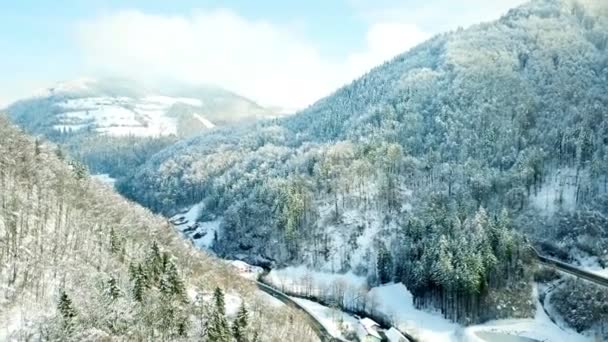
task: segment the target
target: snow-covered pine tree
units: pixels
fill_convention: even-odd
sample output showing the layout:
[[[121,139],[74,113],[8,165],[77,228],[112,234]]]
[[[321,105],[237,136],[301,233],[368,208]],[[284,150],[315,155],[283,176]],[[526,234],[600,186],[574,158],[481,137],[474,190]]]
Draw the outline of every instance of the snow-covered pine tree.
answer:
[[[232,332],[234,339],[238,342],[249,342],[248,335],[248,323],[249,319],[248,316],[248,312],[245,306],[245,303],[243,302],[240,307],[235,320],[232,327]]]
[[[148,287],[148,283],[147,279],[148,279],[143,267],[139,264],[135,267],[134,267],[131,275],[132,289],[132,294],[134,299],[138,302],[143,302],[145,292]]]
[[[232,338],[228,322],[226,318],[225,311],[225,307],[224,294],[220,288],[216,288],[214,292],[214,302],[215,306],[211,317],[209,326],[208,331],[208,341],[213,342],[231,342]]]
[[[111,301],[115,300],[121,295],[121,291],[118,285],[116,278],[112,277],[107,281],[105,288],[107,298]]]
[[[65,334],[71,334],[74,326],[74,321],[77,315],[76,311],[73,305],[71,300],[65,290],[60,290],[60,294],[58,303],[57,308],[59,313],[61,317],[62,322],[63,330]]]
[[[151,246],[147,256],[145,262],[146,275],[152,283],[157,283],[162,273],[162,258],[160,250],[156,241],[154,241]]]
[[[377,265],[378,279],[382,285],[383,284],[392,281],[393,271],[393,262],[392,257],[390,253],[384,245],[383,242],[379,244],[377,259]]]

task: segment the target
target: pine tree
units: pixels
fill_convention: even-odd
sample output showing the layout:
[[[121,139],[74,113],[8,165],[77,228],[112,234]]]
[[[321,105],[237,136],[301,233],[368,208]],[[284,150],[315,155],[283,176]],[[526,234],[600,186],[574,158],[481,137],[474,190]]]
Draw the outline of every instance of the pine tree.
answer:
[[[76,179],[81,180],[86,178],[88,173],[87,167],[82,163],[78,161],[72,160],[69,163],[76,178]]]
[[[208,330],[208,341],[213,342],[231,342],[231,334],[230,330],[225,314],[225,309],[224,294],[220,288],[216,288],[214,295],[214,300],[215,306],[210,322]]]
[[[156,284],[160,279],[162,272],[162,264],[163,262],[160,250],[155,240],[154,241],[146,258],[145,265],[146,265],[147,275],[152,284]]]
[[[118,285],[117,280],[113,277],[111,277],[108,281],[106,285],[106,294],[108,298],[112,301],[116,300],[121,294],[121,291]]]
[[[247,334],[248,322],[248,312],[243,302],[242,303],[237,314],[237,316],[233,324],[232,331],[234,339],[238,342],[248,342]]]
[[[69,334],[73,331],[74,323],[76,316],[76,312],[74,308],[71,300],[65,291],[61,289],[58,305],[57,307],[62,319],[63,327],[64,331]]]
[[[115,255],[119,253],[121,249],[119,239],[113,227],[111,227],[110,234],[110,252]]]
[[[379,280],[382,284],[390,282],[392,280],[393,272],[393,264],[392,257],[390,253],[383,244],[380,244],[378,251],[377,260],[377,271]]]
[[[184,302],[187,301],[185,285],[184,284],[178,273],[177,268],[174,262],[169,259],[166,263],[165,270],[161,279],[160,287],[161,293],[177,298]]]
[[[143,300],[145,292],[149,285],[147,279],[148,279],[143,267],[139,264],[138,266],[133,268],[131,276],[131,280],[133,284],[132,293],[135,300],[141,303]]]
[[[42,143],[40,139],[38,138],[36,138],[35,141],[35,154],[36,156],[40,155],[41,151],[41,147]]]

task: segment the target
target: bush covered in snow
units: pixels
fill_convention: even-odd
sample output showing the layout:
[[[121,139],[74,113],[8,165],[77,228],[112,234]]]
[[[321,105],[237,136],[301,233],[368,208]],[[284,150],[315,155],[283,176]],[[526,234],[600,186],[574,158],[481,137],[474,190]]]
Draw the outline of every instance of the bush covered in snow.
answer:
[[[604,332],[603,339],[608,339],[608,289],[596,285],[582,280],[568,279],[564,284],[555,289],[551,297],[551,303],[564,321],[579,332],[588,330],[594,327],[596,332]]]

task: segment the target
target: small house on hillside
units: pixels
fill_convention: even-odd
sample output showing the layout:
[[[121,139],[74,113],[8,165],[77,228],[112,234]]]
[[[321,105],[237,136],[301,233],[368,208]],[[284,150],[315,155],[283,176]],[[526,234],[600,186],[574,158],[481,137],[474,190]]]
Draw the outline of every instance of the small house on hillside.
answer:
[[[383,340],[379,332],[380,326],[374,321],[368,318],[364,318],[358,321],[360,325],[358,333],[359,337],[362,342],[379,342]]]

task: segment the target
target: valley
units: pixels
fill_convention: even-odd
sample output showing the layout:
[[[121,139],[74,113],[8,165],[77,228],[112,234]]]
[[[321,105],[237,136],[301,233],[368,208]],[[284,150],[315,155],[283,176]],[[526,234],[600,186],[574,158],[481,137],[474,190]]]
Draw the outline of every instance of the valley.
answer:
[[[285,298],[289,296],[306,310],[316,321],[315,326],[322,325],[320,336],[330,336],[335,340],[350,340],[357,334],[361,340],[365,335],[361,330],[361,317],[371,317],[377,322],[382,322],[384,333],[391,327],[396,328],[411,341],[499,341],[520,342],[543,341],[591,341],[589,337],[579,334],[568,328],[561,318],[559,325],[551,315],[560,316],[548,303],[544,284],[535,284],[532,297],[535,313],[532,319],[514,319],[500,320],[464,327],[449,321],[442,317],[440,312],[428,312],[415,306],[412,294],[401,284],[390,284],[370,288],[367,280],[350,272],[345,274],[315,271],[304,266],[270,269],[266,273],[256,272],[247,278],[254,279],[259,277],[263,287],[271,286],[265,290]],[[170,220],[183,235],[199,248],[205,249],[213,247],[206,238],[202,244],[195,236],[193,232],[206,231],[205,225],[198,224],[194,218],[202,215],[200,206],[196,206],[176,216]],[[594,273],[580,270],[565,264],[559,271],[576,274],[578,278],[585,279],[591,278],[603,287],[608,278],[593,278]],[[552,268],[556,263],[549,258],[539,256],[539,263]],[[211,230],[209,234],[215,234],[215,230]],[[543,287],[542,293],[537,287]]]
[[[190,79],[97,77],[61,82],[8,105],[0,114],[0,340],[273,342],[278,341],[580,342],[608,340],[608,15],[608,7],[600,0],[524,0],[492,20],[435,34],[365,71],[306,107],[286,114],[285,106],[264,105],[226,89]],[[261,98],[295,98],[308,96],[306,77],[276,86],[272,67],[251,86],[236,87]],[[314,49],[293,46],[298,56],[287,69],[274,62],[281,74],[300,67],[314,75],[305,58],[319,59]],[[323,72],[315,86],[343,76],[342,66],[313,62]],[[210,19],[204,15],[183,18],[176,14],[166,32],[186,30],[191,21]],[[283,41],[292,33],[270,34],[272,25],[260,21],[249,30]],[[248,84],[248,70],[239,68],[240,75],[224,74],[228,84]],[[241,30],[247,24],[229,11],[216,14]],[[227,41],[231,58],[252,41]],[[176,51],[186,47],[190,34],[174,38]],[[135,13],[137,26],[160,18]],[[265,62],[254,53],[247,61],[254,69]],[[150,58],[173,54],[160,48]]]

